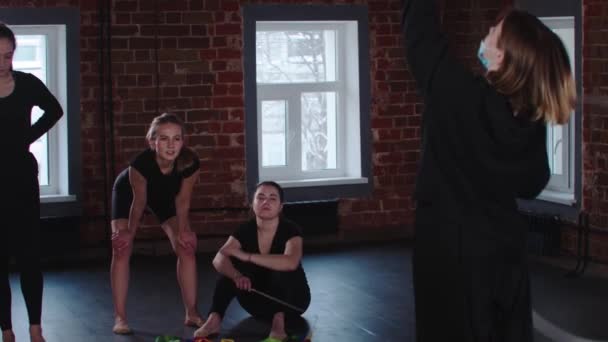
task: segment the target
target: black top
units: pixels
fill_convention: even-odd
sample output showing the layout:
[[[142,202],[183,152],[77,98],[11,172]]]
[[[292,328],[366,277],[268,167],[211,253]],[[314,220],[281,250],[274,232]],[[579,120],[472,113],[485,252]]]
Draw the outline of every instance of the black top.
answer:
[[[287,242],[293,237],[302,236],[301,229],[293,222],[287,219],[281,218],[271,245],[269,254],[284,254]],[[257,224],[255,219],[252,219],[242,225],[231,235],[240,242],[243,252],[260,254],[257,230]],[[301,262],[295,271],[305,282],[306,280],[305,274]],[[256,265],[259,269],[265,269],[263,268]]]
[[[200,167],[199,159],[195,159],[193,165],[179,173],[175,168],[168,174],[163,174],[160,169],[156,160],[155,150],[147,149],[135,157],[130,166],[140,172],[147,182],[147,205],[151,208],[161,208],[165,206],[168,199],[174,199],[179,192],[181,185],[183,179],[188,177],[195,173]]]
[[[11,160],[18,161],[26,160],[30,145],[53,127],[63,114],[60,104],[47,88],[38,78],[31,74],[17,71],[13,71],[13,76],[15,84],[13,92],[5,97],[0,97],[0,117],[5,128],[4,132],[0,136],[0,146],[10,146],[3,154]],[[32,125],[31,122],[31,110],[36,105],[44,111],[43,115]]]
[[[418,202],[437,203],[442,216],[459,219],[464,215],[490,218],[493,223],[503,221],[506,225],[517,213],[516,197],[534,198],[542,191],[550,177],[546,148],[546,127],[543,121],[532,122],[526,113],[515,114],[507,97],[499,93],[482,77],[476,76],[448,53],[448,40],[439,30],[435,0],[402,0],[404,7],[403,16],[406,51],[411,73],[414,77],[425,102],[425,111],[423,116],[421,161],[418,172],[415,195]]]

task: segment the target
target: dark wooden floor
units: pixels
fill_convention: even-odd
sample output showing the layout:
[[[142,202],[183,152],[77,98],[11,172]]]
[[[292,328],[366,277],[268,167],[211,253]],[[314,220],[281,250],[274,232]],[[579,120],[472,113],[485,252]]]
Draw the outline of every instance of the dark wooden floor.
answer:
[[[313,292],[311,305],[296,330],[303,334],[307,322],[313,329],[313,341],[331,342],[386,341],[414,341],[414,318],[411,276],[411,250],[406,243],[385,245],[344,247],[331,251],[326,250],[308,251],[303,262]],[[45,283],[43,323],[48,342],[63,341],[153,341],[155,336],[163,334],[191,337],[194,329],[182,326],[183,310],[175,277],[175,259],[170,257],[137,257],[132,260],[132,278],[128,308],[130,323],[135,332],[133,336],[116,336],[111,333],[113,319],[108,267],[107,263],[60,267],[48,267],[45,271]],[[533,294],[535,309],[535,325],[538,321],[537,341],[573,341],[608,340],[608,279],[586,277],[576,280],[564,279],[563,270],[539,263],[532,263]],[[221,336],[234,338],[238,342],[259,341],[267,335],[268,325],[251,319],[234,301],[225,318]],[[210,265],[211,255],[200,255],[199,260],[199,308],[203,314],[208,310],[215,277]],[[27,340],[27,322],[25,309],[18,285],[18,276],[11,277],[13,292],[13,319],[18,342]]]

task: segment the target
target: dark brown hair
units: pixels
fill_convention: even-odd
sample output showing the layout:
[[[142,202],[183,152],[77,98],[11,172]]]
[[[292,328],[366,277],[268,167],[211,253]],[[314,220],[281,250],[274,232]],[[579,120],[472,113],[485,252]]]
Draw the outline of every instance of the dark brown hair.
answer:
[[[282,205],[284,202],[284,191],[282,187],[277,183],[273,181],[262,181],[256,185],[254,193],[254,197],[258,189],[263,186],[269,186],[274,187],[277,191],[279,196],[279,200]]]
[[[17,49],[16,48],[16,39],[14,34],[12,30],[5,24],[1,22],[0,23],[0,39],[4,38],[9,40],[13,46],[13,50]]]

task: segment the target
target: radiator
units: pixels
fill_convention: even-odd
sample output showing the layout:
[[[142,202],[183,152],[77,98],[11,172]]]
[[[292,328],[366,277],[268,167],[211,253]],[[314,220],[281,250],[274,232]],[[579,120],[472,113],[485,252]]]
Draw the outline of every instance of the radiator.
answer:
[[[528,252],[535,255],[544,256],[556,256],[560,254],[561,234],[561,229],[563,225],[563,221],[558,216],[525,212],[527,213],[522,213],[529,225],[528,242]]]
[[[328,200],[326,201],[318,201],[296,202],[285,203],[283,207],[283,212],[284,216],[298,224],[302,229],[304,237],[317,235],[332,234],[337,232],[338,224],[338,200]]]

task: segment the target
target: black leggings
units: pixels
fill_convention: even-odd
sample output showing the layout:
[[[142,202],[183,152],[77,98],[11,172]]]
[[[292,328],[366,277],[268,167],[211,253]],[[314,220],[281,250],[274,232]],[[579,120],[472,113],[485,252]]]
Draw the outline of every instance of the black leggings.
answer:
[[[7,186],[9,190],[2,195],[10,200],[0,208],[1,217],[14,217],[13,223],[0,228],[0,329],[5,330],[12,329],[11,310],[11,293],[9,281],[9,258],[15,255],[20,275],[21,290],[24,297],[31,325],[40,324],[41,320],[41,314],[43,283],[40,261],[40,214],[39,187],[36,173],[24,172],[27,173],[17,176],[18,180]]]
[[[216,312],[223,318],[226,310],[233,298],[237,298],[242,307],[252,316],[265,320],[270,320],[277,312],[284,312],[287,318],[301,315],[302,313],[267,298],[257,293],[239,290],[232,279],[222,276],[217,281],[213,296],[213,301],[209,313]],[[247,274],[247,271],[240,271],[251,279],[252,285],[255,289],[270,295],[303,310],[307,310],[311,299],[309,287],[305,279],[300,278],[297,272],[284,272],[274,271],[254,272]]]

